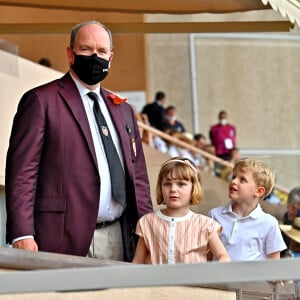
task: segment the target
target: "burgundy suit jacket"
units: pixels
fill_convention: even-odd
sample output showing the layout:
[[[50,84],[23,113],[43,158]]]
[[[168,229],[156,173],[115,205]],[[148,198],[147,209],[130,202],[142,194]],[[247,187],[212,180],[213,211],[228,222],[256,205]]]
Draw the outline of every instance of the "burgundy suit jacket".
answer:
[[[89,125],[81,97],[68,72],[62,78],[33,89],[24,94],[20,102],[14,119],[7,156],[5,185],[6,195],[7,223],[7,242],[11,243],[14,238],[27,235],[33,235],[41,251],[55,252],[76,255],[86,256],[90,245],[95,227],[99,206],[100,180],[95,151]],[[120,139],[123,152],[126,177],[127,199],[127,207],[121,218],[122,229],[126,261],[131,261],[134,253],[136,238],[134,233],[138,217],[153,210],[150,195],[150,190],[140,135],[132,108],[128,103],[115,104],[107,97],[108,92],[101,88],[101,93],[110,113]]]

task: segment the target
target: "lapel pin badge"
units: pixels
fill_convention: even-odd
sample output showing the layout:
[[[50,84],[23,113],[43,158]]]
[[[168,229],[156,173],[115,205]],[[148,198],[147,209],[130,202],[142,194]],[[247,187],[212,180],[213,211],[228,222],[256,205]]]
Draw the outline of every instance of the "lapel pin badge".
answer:
[[[109,132],[107,127],[105,126],[101,126],[101,129],[104,136],[108,136]]]

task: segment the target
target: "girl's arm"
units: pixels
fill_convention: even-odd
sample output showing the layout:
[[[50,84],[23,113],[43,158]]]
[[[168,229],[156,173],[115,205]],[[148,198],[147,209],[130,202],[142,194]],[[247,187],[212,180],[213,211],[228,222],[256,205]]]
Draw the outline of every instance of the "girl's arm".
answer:
[[[136,250],[135,255],[132,262],[136,264],[145,264],[146,257],[147,257],[149,252],[146,246],[143,238],[141,237],[139,237]]]
[[[230,258],[226,250],[219,237],[217,232],[214,232],[211,237],[208,243],[210,249],[215,259],[219,261],[230,261]]]

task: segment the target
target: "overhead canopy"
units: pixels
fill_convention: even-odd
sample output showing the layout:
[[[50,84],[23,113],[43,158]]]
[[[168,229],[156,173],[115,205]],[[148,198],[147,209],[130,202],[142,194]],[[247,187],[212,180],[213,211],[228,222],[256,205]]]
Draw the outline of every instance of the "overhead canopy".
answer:
[[[120,13],[139,14],[185,14],[214,13],[218,14],[225,13],[240,12],[256,10],[271,9],[279,10],[283,17],[288,17],[290,21],[300,23],[300,5],[299,0],[191,0],[95,0],[10,0],[0,1],[0,7],[14,7],[33,8],[47,10],[62,10],[86,12]],[[240,32],[259,31],[288,31],[290,27],[288,20],[282,20],[271,23],[271,21],[245,22],[227,22],[216,24],[218,22],[204,23],[199,22],[189,23],[148,23],[144,22],[136,23],[125,22],[121,16],[118,21],[108,25],[114,32],[125,33],[140,32],[144,33],[171,32],[229,32],[236,31]],[[43,23],[33,20],[31,22],[7,23],[0,22],[0,34],[19,34],[42,33],[68,33],[73,24],[67,23],[60,23],[56,21]]]
[[[31,7],[53,9],[62,9],[88,11],[118,12],[133,13],[172,13],[176,14],[197,13],[207,12],[216,13],[223,13],[237,11],[257,10],[266,8],[260,0],[181,0],[101,0],[47,0],[8,0],[4,1],[0,1],[0,5]]]
[[[269,3],[273,9],[280,12],[283,17],[288,17],[292,23],[298,22],[297,23],[299,27],[300,25],[300,1],[298,0],[261,0],[263,3],[267,5]]]

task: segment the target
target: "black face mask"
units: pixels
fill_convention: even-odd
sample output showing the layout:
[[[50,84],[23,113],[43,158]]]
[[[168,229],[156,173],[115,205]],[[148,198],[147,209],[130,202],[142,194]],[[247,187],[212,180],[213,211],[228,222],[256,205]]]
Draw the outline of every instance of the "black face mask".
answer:
[[[71,67],[79,78],[81,80],[85,83],[89,85],[93,85],[98,83],[102,81],[108,74],[109,65],[109,61],[99,57],[95,54],[94,54],[90,56],[80,55],[76,55],[74,52],[75,59],[74,63]]]

